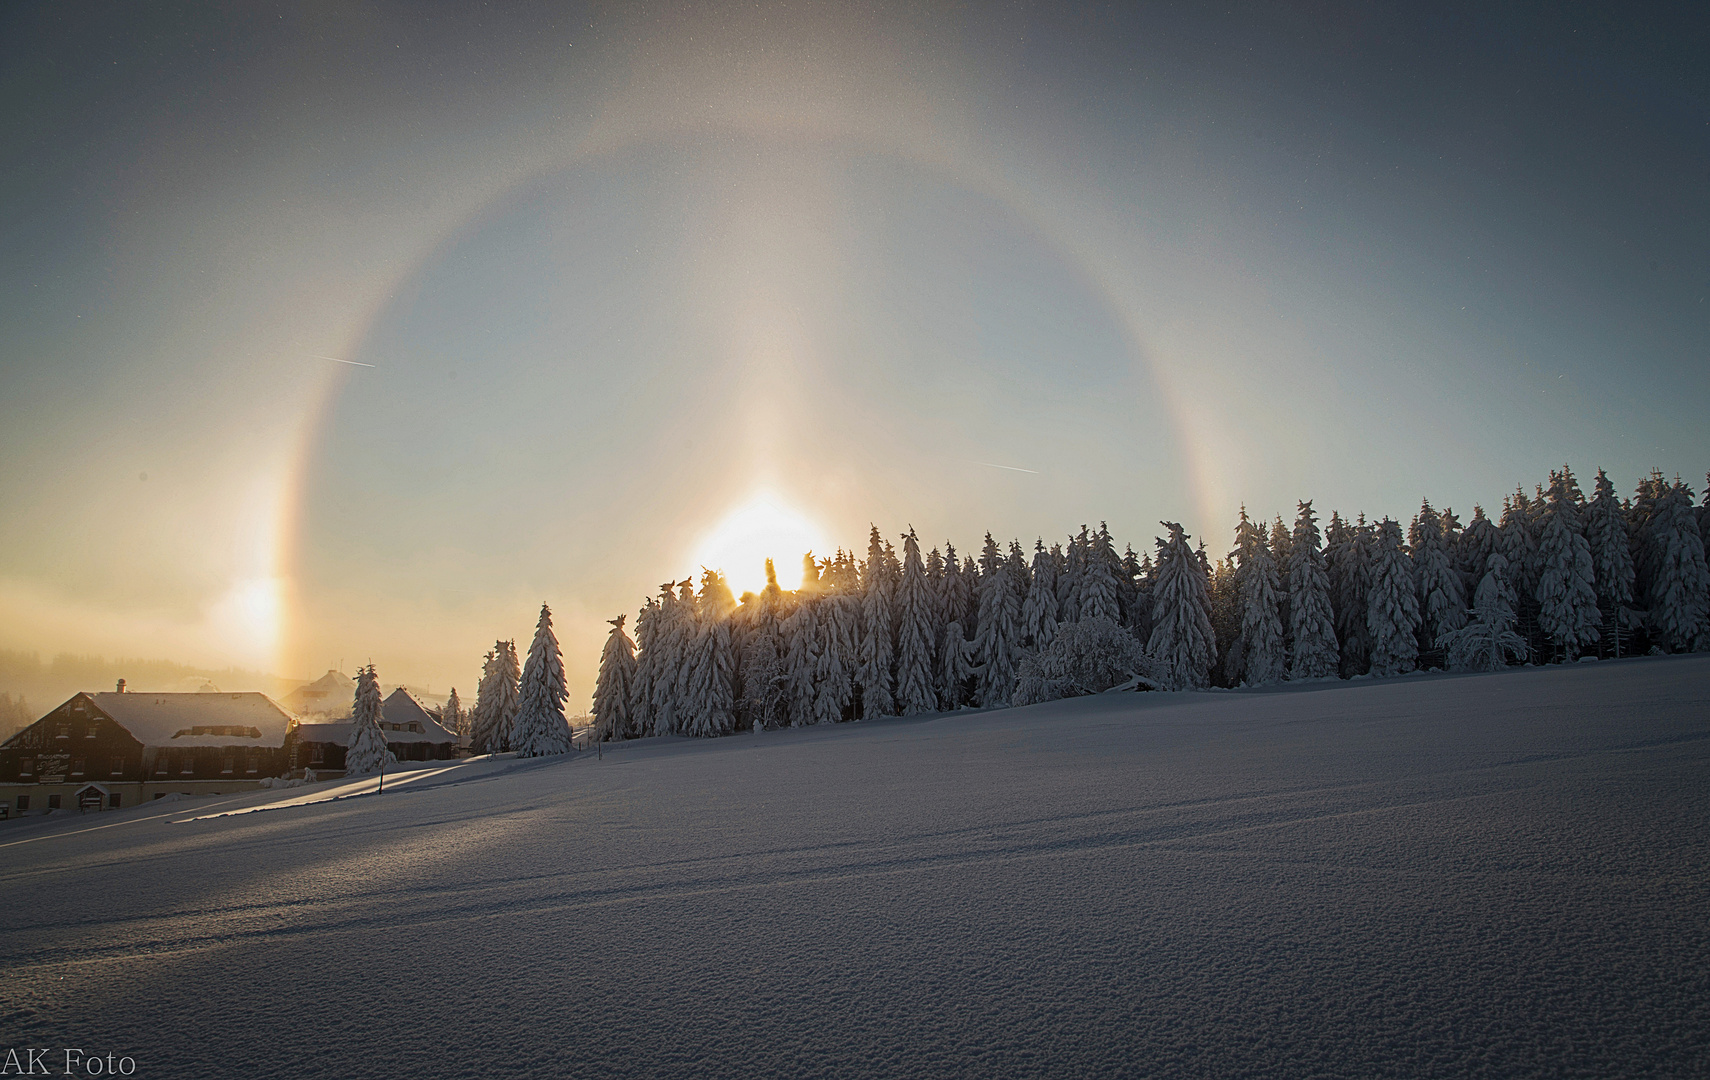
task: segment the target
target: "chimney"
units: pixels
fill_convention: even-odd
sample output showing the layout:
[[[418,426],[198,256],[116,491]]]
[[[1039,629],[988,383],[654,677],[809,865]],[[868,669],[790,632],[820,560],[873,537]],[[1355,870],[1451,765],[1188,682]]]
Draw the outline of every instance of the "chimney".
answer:
[[[117,680],[116,692],[123,695],[126,691],[126,680],[122,678]]]

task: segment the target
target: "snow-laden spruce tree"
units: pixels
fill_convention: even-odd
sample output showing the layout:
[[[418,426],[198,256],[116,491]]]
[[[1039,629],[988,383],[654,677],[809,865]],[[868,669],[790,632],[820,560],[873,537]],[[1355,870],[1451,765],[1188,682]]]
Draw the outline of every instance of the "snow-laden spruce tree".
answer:
[[[1016,595],[1013,578],[991,535],[987,533],[981,563],[990,568],[982,573],[978,586],[979,608],[979,630],[972,646],[977,670],[977,704],[987,708],[1008,706],[1015,684],[1016,670],[1020,655],[1020,598]]]
[[[814,721],[820,724],[838,722],[844,718],[853,698],[853,672],[858,649],[860,608],[858,597],[844,591],[844,585],[838,584],[834,592],[820,601],[818,663],[815,678]]]
[[[514,639],[497,643],[495,694],[497,719],[495,729],[501,749],[507,751],[516,749],[515,734],[515,720],[519,706],[521,668]]]
[[[1203,561],[1188,544],[1189,537],[1179,523],[1161,522],[1170,535],[1156,540],[1158,550],[1157,579],[1153,591],[1153,629],[1146,651],[1159,663],[1158,678],[1168,690],[1206,687],[1211,667],[1216,658],[1216,644],[1211,622],[1207,572]]]
[[[763,594],[752,603],[743,605],[743,616],[747,623],[743,633],[739,673],[740,691],[738,728],[746,726],[758,731],[785,723],[783,704],[786,698],[787,678],[783,662],[783,638],[776,613],[778,601]]]
[[[663,584],[653,632],[657,662],[650,677],[652,735],[678,734],[683,722],[682,707],[686,690],[685,681],[697,629],[696,606],[691,580]]]
[[[1499,549],[1500,537],[1496,526],[1485,514],[1481,505],[1475,505],[1473,518],[1467,525],[1455,547],[1455,559],[1457,568],[1461,573],[1463,582],[1469,588],[1475,588],[1486,572],[1489,557]]]
[[[972,644],[966,640],[960,621],[952,621],[943,632],[936,672],[940,711],[953,711],[967,706],[973,701],[974,683],[977,672],[972,660]]]
[[[476,702],[470,713],[470,745],[474,754],[495,752],[495,721],[493,703],[493,684],[496,667],[496,650],[489,650],[484,657],[481,675],[478,681]]]
[[[1236,534],[1236,548],[1232,555],[1240,561],[1235,575],[1240,621],[1241,670],[1228,673],[1249,687],[1281,682],[1285,674],[1284,636],[1279,611],[1278,595],[1280,579],[1264,530],[1250,521],[1243,506]]]
[[[1083,526],[1083,565],[1079,588],[1079,618],[1104,618],[1117,623],[1121,621],[1120,590],[1121,562],[1105,523],[1101,522],[1101,529],[1089,536]]]
[[[1326,554],[1330,563],[1337,633],[1340,646],[1340,673],[1345,677],[1363,674],[1370,668],[1370,639],[1367,623],[1372,573],[1373,532],[1362,513],[1354,524],[1347,525]]]
[[[345,764],[347,778],[373,775],[397,763],[387,744],[386,736],[380,725],[382,714],[382,699],[374,664],[359,668],[353,703],[351,732],[347,744]]]
[[[1463,580],[1455,564],[1450,546],[1444,536],[1441,518],[1426,499],[1410,531],[1410,547],[1419,598],[1420,620],[1420,645],[1425,651],[1437,648],[1439,635],[1461,628],[1466,619],[1466,604]]]
[[[1710,606],[1710,572],[1707,568],[1704,543],[1698,528],[1690,489],[1678,480],[1658,497],[1647,537],[1650,547],[1650,567],[1648,621],[1653,639],[1669,651],[1684,651],[1705,646],[1706,611]]]
[[[1288,569],[1288,586],[1292,647],[1289,677],[1296,680],[1335,677],[1339,666],[1339,648],[1335,633],[1327,574],[1321,544],[1321,537],[1310,501],[1298,502],[1298,513],[1291,539]]]
[[[457,690],[453,687],[440,714],[442,725],[458,737],[459,745],[467,745],[468,729],[468,717],[463,708]]]
[[[1487,559],[1489,569],[1477,588],[1470,621],[1461,627],[1445,634],[1440,643],[1445,650],[1446,665],[1452,671],[1495,671],[1507,666],[1510,657],[1523,659],[1527,654],[1527,643],[1515,631],[1514,591],[1510,583],[1505,558],[1498,552],[1492,552]]]
[[[903,562],[896,607],[898,634],[897,640],[895,704],[898,715],[911,716],[937,712],[932,600],[925,575],[916,534],[912,527],[903,538]]]
[[[883,543],[875,525],[871,530],[868,557],[862,569],[862,621],[856,679],[860,691],[862,716],[866,719],[894,715],[894,618],[892,592]]]
[[[554,632],[549,607],[543,603],[532,643],[520,677],[520,693],[514,727],[514,747],[519,757],[532,757],[568,753],[572,748],[572,733],[564,712],[564,705],[568,695],[561,651]]]
[[[702,589],[696,607],[696,626],[692,636],[682,713],[684,734],[706,737],[727,734],[735,728],[735,648],[733,644],[731,619],[737,604],[720,572],[703,568]]]
[[[1611,482],[1603,470],[1599,468],[1594,489],[1595,493],[1586,510],[1585,533],[1595,570],[1599,600],[1612,611],[1631,604],[1633,600],[1634,570],[1627,516]]]
[[[1056,563],[1039,538],[1036,542],[1031,569],[1032,584],[1022,605],[1022,636],[1024,648],[1041,649],[1048,645],[1056,634],[1058,617],[1056,587]]]
[[[636,668],[632,683],[628,710],[630,737],[641,738],[653,733],[652,691],[660,659],[655,630],[659,613],[658,600],[648,597],[639,613],[635,624]]]
[[[1585,646],[1598,640],[1601,615],[1597,605],[1595,566],[1584,534],[1578,487],[1570,471],[1565,468],[1559,473],[1552,471],[1549,500],[1540,537],[1539,559],[1542,569],[1537,592],[1540,628],[1571,662]]]
[[[1537,539],[1533,526],[1530,502],[1522,489],[1517,488],[1515,494],[1506,498],[1499,528],[1499,548],[1507,562],[1510,582],[1517,596],[1517,611],[1534,597],[1538,575]]]
[[[944,574],[940,588],[939,609],[944,626],[953,621],[961,623],[965,633],[973,624],[977,610],[974,599],[973,587],[974,581],[958,562],[958,556],[954,545],[947,541]]]
[[[597,738],[601,740],[628,739],[632,734],[630,709],[631,697],[636,670],[635,646],[624,629],[625,615],[620,615],[608,623],[613,627],[602,650],[593,698],[592,710]]]
[[[1156,665],[1127,630],[1108,617],[1092,616],[1067,625],[1044,649],[1023,656],[1012,703],[1018,706],[1099,693],[1134,682],[1153,690],[1164,686]]]
[[[1085,555],[1090,543],[1087,526],[1083,525],[1079,535],[1070,535],[1058,561],[1056,585],[1060,622],[1071,622],[1079,619],[1081,583],[1086,563]]]
[[[791,614],[782,621],[784,646],[785,714],[787,725],[794,727],[809,726],[815,722],[815,678],[819,665],[818,649],[820,637],[815,600],[799,597]]]
[[[511,727],[516,708],[518,670],[512,643],[500,639],[486,656],[482,676],[477,689],[477,701],[471,723],[471,744],[476,754],[488,754],[511,750]]]
[[[1417,628],[1419,621],[1417,590],[1409,558],[1403,549],[1400,525],[1386,516],[1378,527],[1373,563],[1373,578],[1368,600],[1368,634],[1371,642],[1370,673],[1383,678],[1403,674],[1416,669],[1418,652]]]

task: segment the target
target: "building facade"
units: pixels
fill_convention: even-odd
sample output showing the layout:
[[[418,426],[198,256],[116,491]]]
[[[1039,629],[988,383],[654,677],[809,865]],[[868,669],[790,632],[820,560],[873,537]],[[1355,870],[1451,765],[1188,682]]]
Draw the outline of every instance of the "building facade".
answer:
[[[172,793],[221,794],[257,788],[263,778],[283,775],[287,767],[286,739],[293,719],[277,704],[261,693],[130,693],[119,692],[77,694],[0,745],[0,797],[10,815],[68,809],[123,808]]]

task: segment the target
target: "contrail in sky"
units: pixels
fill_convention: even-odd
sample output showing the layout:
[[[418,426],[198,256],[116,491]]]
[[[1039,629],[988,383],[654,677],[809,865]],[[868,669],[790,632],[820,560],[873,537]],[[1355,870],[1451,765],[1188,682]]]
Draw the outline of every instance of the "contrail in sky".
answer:
[[[319,358],[337,362],[354,366],[359,366],[367,368],[374,368],[376,365],[354,361],[318,354],[311,354]]]
[[[1040,471],[980,461],[979,461],[973,463],[988,467],[1031,474],[1038,475]]]

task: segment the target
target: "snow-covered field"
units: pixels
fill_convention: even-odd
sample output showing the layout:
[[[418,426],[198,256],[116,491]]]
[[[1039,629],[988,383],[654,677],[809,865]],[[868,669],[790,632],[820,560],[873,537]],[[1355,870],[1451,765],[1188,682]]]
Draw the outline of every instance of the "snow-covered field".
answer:
[[[477,761],[417,778],[384,794],[308,803],[318,787],[0,825],[0,1048],[47,1046],[57,1075],[63,1047],[132,1056],[139,1077],[1378,1076],[1710,1074],[1710,656],[1229,693],[1111,695],[1022,709],[693,741],[657,739],[564,759]],[[268,812],[209,816],[286,801]]]

